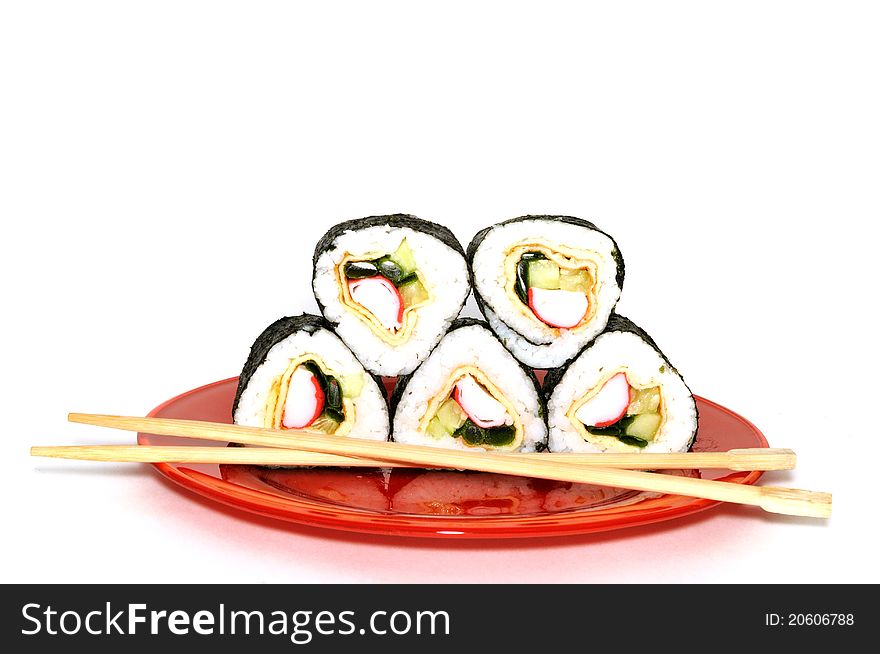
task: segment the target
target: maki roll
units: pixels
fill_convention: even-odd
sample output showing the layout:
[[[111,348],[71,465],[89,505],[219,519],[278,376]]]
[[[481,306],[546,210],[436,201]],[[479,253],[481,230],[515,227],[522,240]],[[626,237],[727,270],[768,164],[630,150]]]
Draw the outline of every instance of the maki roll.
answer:
[[[595,452],[612,451],[683,452],[689,450],[696,437],[698,418],[694,398],[680,375],[659,349],[649,335],[625,317],[614,314],[601,334],[566,367],[548,372],[543,385],[548,405],[549,449],[554,452]]]
[[[481,230],[470,243],[467,252],[477,301],[491,328],[506,346],[522,363],[537,368],[552,368],[562,365],[576,354],[603,329],[621,293],[624,277],[623,259],[614,240],[588,221],[566,216],[523,216]]]
[[[534,373],[511,356],[482,321],[463,318],[455,321],[448,332],[429,356],[412,374],[399,379],[392,395],[391,404],[394,415],[392,439],[398,442],[467,450],[474,449],[509,452],[514,451],[532,452],[544,448],[547,436],[543,402]]]
[[[235,424],[276,429],[304,429],[312,432],[377,440],[387,440],[389,432],[389,419],[386,401],[378,380],[368,373],[357,359],[323,319],[312,314],[280,318],[264,330],[253,345],[240,377],[233,405],[233,420]]]
[[[411,372],[429,354],[458,314],[469,292],[469,276],[462,246],[446,227],[406,214],[371,217],[344,222],[333,227],[319,240],[314,253],[313,290],[323,314],[368,370],[384,376],[394,376]]]

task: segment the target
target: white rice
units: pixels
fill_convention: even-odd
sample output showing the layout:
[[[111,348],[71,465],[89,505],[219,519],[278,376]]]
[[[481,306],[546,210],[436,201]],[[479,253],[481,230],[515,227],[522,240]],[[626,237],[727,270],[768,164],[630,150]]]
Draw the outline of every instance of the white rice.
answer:
[[[369,370],[379,375],[394,376],[411,372],[429,353],[457,316],[469,291],[468,271],[464,257],[458,252],[431,235],[409,228],[394,228],[387,226],[375,226],[360,230],[348,230],[335,239],[333,247],[322,253],[317,260],[313,284],[316,297],[322,306],[324,317],[337,326],[335,330]],[[414,255],[423,284],[434,297],[433,301],[419,309],[416,324],[408,340],[398,345],[390,345],[374,333],[365,321],[341,302],[335,270],[346,254],[357,256],[373,252],[391,253],[397,248],[404,237]]]
[[[317,355],[337,375],[344,377],[351,375],[362,375],[364,383],[360,394],[352,399],[355,409],[355,421],[348,435],[352,437],[376,440],[387,440],[389,433],[389,416],[384,394],[373,377],[368,374],[352,353],[336,335],[324,328],[311,333],[304,331],[297,331],[274,345],[269,351],[265,360],[254,372],[241,396],[233,417],[235,424],[262,427],[265,407],[274,380],[286,370],[292,359],[304,354]]]
[[[591,452],[614,451],[672,452],[687,451],[697,426],[696,406],[690,391],[676,371],[670,367],[657,351],[632,332],[609,332],[603,334],[570,365],[548,399],[549,450],[553,452]],[[586,441],[566,415],[574,402],[582,397],[602,379],[606,373],[625,366],[628,379],[632,385],[639,387],[660,386],[664,405],[665,419],[654,439],[644,448],[638,448],[610,439],[603,441],[604,445]]]
[[[393,439],[399,442],[465,450],[484,449],[465,445],[461,439],[451,437],[438,440],[417,430],[428,403],[439,393],[453,371],[460,366],[470,365],[482,370],[515,408],[523,424],[524,434],[520,451],[534,452],[536,444],[546,442],[547,433],[545,423],[540,414],[540,402],[533,382],[519,364],[502,346],[489,330],[479,325],[472,325],[449,332],[425,361],[412,375],[395,411],[393,422]]]
[[[615,247],[611,238],[598,231],[562,221],[534,219],[520,221],[494,227],[487,234],[475,252],[472,263],[475,288],[484,302],[484,313],[490,325],[508,349],[526,365],[538,368],[558,367],[571,358],[604,328],[621,292],[616,280],[617,266],[613,254]],[[597,310],[589,325],[581,331],[562,330],[559,336],[550,328],[528,312],[524,312],[505,291],[506,278],[504,264],[505,256],[512,246],[536,237],[570,247],[595,252],[598,258],[597,293]]]

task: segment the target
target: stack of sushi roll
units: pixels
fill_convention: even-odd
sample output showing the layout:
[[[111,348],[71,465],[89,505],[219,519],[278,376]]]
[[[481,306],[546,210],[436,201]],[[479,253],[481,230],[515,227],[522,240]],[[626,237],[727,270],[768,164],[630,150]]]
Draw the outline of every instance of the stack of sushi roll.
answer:
[[[334,226],[319,240],[314,252],[312,287],[323,317],[304,315],[277,320],[255,341],[241,375],[232,413],[237,424],[296,430],[465,450],[511,452],[687,451],[693,444],[698,426],[695,399],[679,374],[646,332],[614,311],[624,284],[624,260],[614,239],[588,221],[566,216],[524,216],[493,225],[476,234],[466,252],[448,228],[409,215],[397,214],[347,221]],[[457,317],[472,287],[485,321]],[[379,375],[398,378],[388,408]],[[542,388],[533,369],[547,369]]]

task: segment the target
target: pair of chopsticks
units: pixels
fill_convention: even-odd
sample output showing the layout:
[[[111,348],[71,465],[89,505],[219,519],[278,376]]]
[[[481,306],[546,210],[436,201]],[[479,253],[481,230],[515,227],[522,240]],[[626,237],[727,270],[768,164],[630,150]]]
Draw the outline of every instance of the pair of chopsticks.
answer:
[[[831,513],[831,494],[779,487],[755,486],[646,472],[636,469],[722,468],[736,470],[768,470],[791,469],[795,464],[795,454],[792,450],[761,448],[699,453],[505,454],[463,451],[315,434],[307,431],[268,429],[199,421],[72,413],[68,416],[71,422],[153,434],[245,444],[261,448],[180,447],[176,446],[84,446],[32,447],[33,456],[115,462],[158,462],[272,465],[313,465],[452,468],[590,484],[666,494],[673,494],[757,506],[769,512],[810,517],[828,518]]]

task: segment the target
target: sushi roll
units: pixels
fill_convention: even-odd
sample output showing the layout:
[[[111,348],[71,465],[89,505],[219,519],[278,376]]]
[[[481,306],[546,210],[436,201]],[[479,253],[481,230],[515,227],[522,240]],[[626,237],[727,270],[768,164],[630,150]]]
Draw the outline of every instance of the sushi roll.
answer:
[[[548,372],[543,385],[548,404],[549,449],[554,452],[684,452],[689,450],[696,437],[698,422],[697,408],[692,394],[680,375],[659,349],[649,335],[625,317],[614,314],[601,334],[566,367]]]
[[[624,263],[618,247],[612,238],[587,221],[567,216],[523,216],[482,229],[473,239],[467,249],[476,299],[490,326],[509,350],[524,364],[537,368],[555,368],[567,362],[603,329],[620,296],[624,279]]]
[[[368,370],[379,375],[394,376],[411,372],[428,354],[441,338],[460,311],[469,292],[469,278],[463,247],[446,227],[408,215],[399,214],[364,218],[335,225],[318,241],[313,258],[313,290],[323,314]]]
[[[402,443],[419,444],[463,450],[476,449],[507,452],[516,451],[530,452],[544,449],[547,437],[543,402],[534,373],[511,356],[482,321],[462,317],[455,321],[448,332],[429,356],[412,374],[399,378],[391,399],[393,419],[392,439]]]
[[[233,420],[235,424],[276,429],[304,429],[312,432],[377,440],[387,440],[389,433],[389,416],[384,394],[377,379],[367,372],[358,360],[321,317],[304,314],[279,319],[264,330],[254,343],[240,376],[233,404]]]

